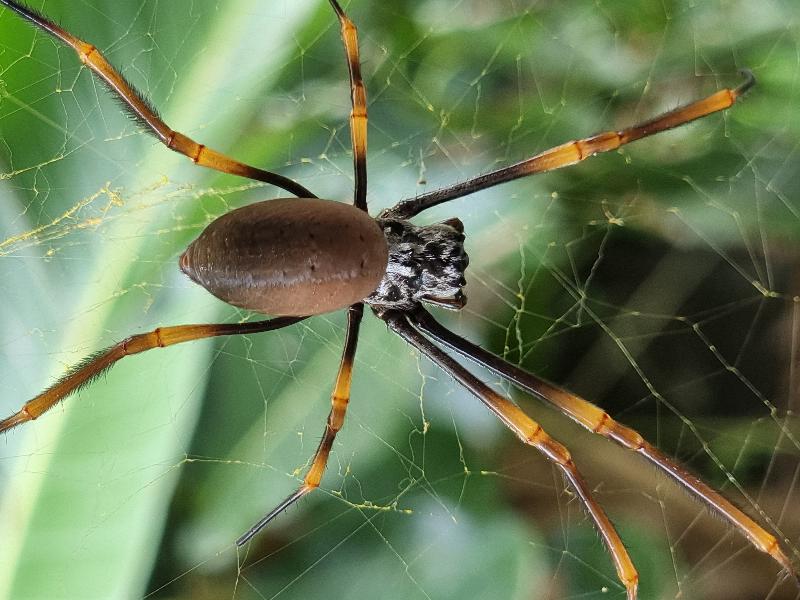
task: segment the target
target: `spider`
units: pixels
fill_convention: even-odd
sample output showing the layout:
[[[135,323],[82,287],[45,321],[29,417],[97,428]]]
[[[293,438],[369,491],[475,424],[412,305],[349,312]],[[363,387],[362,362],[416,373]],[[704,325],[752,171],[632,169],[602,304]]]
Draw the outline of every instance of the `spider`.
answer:
[[[201,324],[164,327],[130,337],[86,359],[0,424],[2,432],[34,419],[108,370],[123,357],[197,339],[265,332],[287,327],[314,315],[347,308],[346,336],[325,431],[301,486],[236,540],[238,547],[246,544],[282,511],[319,486],[337,433],[342,429],[348,405],[356,347],[365,304],[397,334],[473,394],[526,444],[534,447],[561,472],[599,532],[630,600],[637,597],[638,573],[619,534],[581,475],[567,448],[550,436],[511,400],[493,390],[441,347],[484,367],[524,391],[540,398],[585,428],[645,457],[747,538],[755,548],[770,555],[791,577],[800,578],[782,542],[720,494],[646,441],[636,431],[612,419],[603,409],[494,355],[441,325],[423,305],[459,310],[466,304],[464,272],[468,265],[463,224],[456,218],[429,225],[414,225],[409,220],[430,207],[512,180],[572,165],[592,156],[729,108],[756,83],[751,72],[744,70],[744,82],[620,131],[608,131],[556,146],[515,164],[444,188],[403,200],[372,218],[367,211],[367,102],[361,74],[356,28],[336,0],[329,2],[339,22],[349,73],[352,109],[349,117],[355,178],[353,204],[320,199],[302,185],[283,176],[236,161],[170,128],[143,96],[110,65],[96,47],[76,37],[17,0],[0,0],[1,4],[72,48],[81,60],[123,104],[140,126],[170,149],[202,166],[274,185],[297,197],[263,201],[230,211],[213,221],[179,258],[179,269],[218,298],[236,307],[275,317],[267,320],[232,324]]]

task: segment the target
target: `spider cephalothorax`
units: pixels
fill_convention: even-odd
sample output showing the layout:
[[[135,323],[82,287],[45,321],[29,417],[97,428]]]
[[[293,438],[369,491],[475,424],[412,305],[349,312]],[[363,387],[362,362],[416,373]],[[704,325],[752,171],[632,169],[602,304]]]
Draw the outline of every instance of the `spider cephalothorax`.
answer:
[[[364,300],[376,310],[414,310],[422,301],[457,309],[464,306],[466,299],[462,289],[465,284],[464,272],[469,262],[464,246],[463,225],[459,219],[454,218],[443,222],[425,226],[417,226],[407,221],[380,218],[376,221],[382,228],[388,243],[389,255],[386,272],[377,289]]]

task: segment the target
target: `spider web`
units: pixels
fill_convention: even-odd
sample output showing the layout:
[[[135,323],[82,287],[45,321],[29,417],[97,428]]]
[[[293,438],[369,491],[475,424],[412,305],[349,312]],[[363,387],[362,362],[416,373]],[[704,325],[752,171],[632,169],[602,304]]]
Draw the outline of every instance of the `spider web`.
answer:
[[[800,209],[796,120],[800,12],[792,2],[482,2],[438,0],[380,3],[355,0],[346,8],[359,28],[369,107],[369,198],[372,214],[402,198],[460,181],[573,138],[636,122],[738,81],[737,68],[752,67],[760,83],[730,111],[559,172],[501,186],[429,211],[421,223],[459,216],[466,225],[470,258],[466,310],[439,317],[461,334],[602,406],[785,538],[795,560],[800,559],[800,425],[797,419],[797,249]],[[292,598],[625,598],[608,555],[580,507],[551,465],[508,433],[471,397],[367,315],[360,340],[351,405],[320,490],[277,519],[248,550],[237,552],[232,540],[298,484],[322,432],[344,333],[344,314],[330,314],[273,334],[192,343],[127,359],[102,380],[0,443],[0,529],[3,533],[0,594],[11,597]],[[168,324],[248,320],[256,317],[220,304],[177,272],[176,257],[209,221],[235,206],[283,194],[268,186],[202,171],[140,132],[70,52],[3,10],[0,23],[0,412],[8,414],[81,358],[132,333]],[[134,3],[37,1],[32,5],[98,46],[151,99],[171,126],[238,158],[285,173],[323,197],[347,199],[352,192],[346,66],[335,20],[325,2],[186,1]],[[797,587],[781,578],[776,565],[645,463],[481,372],[566,445],[623,536],[641,575],[641,598],[797,598]]]

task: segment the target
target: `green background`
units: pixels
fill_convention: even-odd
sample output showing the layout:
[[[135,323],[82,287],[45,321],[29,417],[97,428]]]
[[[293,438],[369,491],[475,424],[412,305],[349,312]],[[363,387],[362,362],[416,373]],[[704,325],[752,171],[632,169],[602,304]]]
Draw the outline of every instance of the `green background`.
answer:
[[[345,7],[359,28],[369,107],[369,199],[372,215],[397,201],[514,162],[546,147],[612,127],[622,127],[740,81],[737,68],[752,67],[760,83],[732,110],[560,172],[512,183],[433,209],[418,222],[463,218],[471,259],[465,312],[436,314],[467,337],[603,406],[763,521],[779,526],[796,556],[800,531],[797,503],[800,449],[795,376],[798,214],[799,10],[794,2],[369,2],[355,0]],[[279,518],[250,546],[238,552],[231,541],[297,485],[323,429],[344,331],[344,314],[334,313],[277,333],[189,344],[128,359],[88,389],[0,441],[0,596],[19,598],[625,598],[606,551],[555,469],[508,433],[474,400],[367,314],[357,358],[351,407],[321,489]],[[11,413],[70,365],[127,335],[163,325],[256,319],[219,302],[178,273],[176,257],[207,223],[231,208],[284,194],[268,186],[201,170],[139,131],[71,52],[3,10],[0,21],[0,412]],[[320,196],[347,201],[352,192],[347,71],[336,21],[327,2],[185,1],[36,1],[34,5],[74,33],[93,42],[151,99],[171,126],[223,152],[294,178]],[[641,598],[794,598],[797,588],[781,580],[777,567],[641,461],[521,396],[515,396],[529,413],[566,445],[619,529],[641,574]]]

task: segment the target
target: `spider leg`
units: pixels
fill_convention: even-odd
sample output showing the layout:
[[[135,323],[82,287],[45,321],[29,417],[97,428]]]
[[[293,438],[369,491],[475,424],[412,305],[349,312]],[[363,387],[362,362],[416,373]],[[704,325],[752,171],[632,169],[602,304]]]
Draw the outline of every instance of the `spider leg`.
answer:
[[[366,95],[360,69],[360,62],[356,27],[347,16],[336,0],[329,0],[340,22],[341,34],[345,49],[351,86],[351,98],[352,108],[350,118],[350,125],[355,177],[354,205],[362,210],[367,211],[367,203],[366,199],[367,187],[366,153],[367,141],[367,118]]]
[[[586,429],[613,441],[622,447],[639,453],[672,478],[696,498],[701,501],[722,517],[727,523],[739,531],[758,549],[770,555],[788,573],[800,582],[800,575],[776,537],[767,531],[722,495],[687,470],[676,463],[648,442],[636,431],[616,421],[596,405],[566,390],[549,383],[487,351],[445,328],[421,307],[411,318],[414,325],[437,341],[509,381],[518,387],[542,399]]]
[[[400,201],[379,216],[383,218],[408,219],[433,206],[512,180],[573,165],[598,153],[611,151],[631,142],[677,127],[730,107],[755,84],[755,78],[749,70],[744,69],[740,71],[746,80],[736,88],[724,88],[709,96],[663,114],[651,120],[617,131],[607,131],[588,137],[568,142],[544,151],[532,157],[517,163],[445,188]]]
[[[247,334],[275,330],[297,323],[307,317],[280,317],[269,320],[245,323],[187,325],[158,328],[147,333],[133,335],[107,349],[90,356],[84,361],[71,369],[53,385],[34,398],[25,403],[20,410],[0,422],[0,433],[26,422],[36,419],[59,402],[89,383],[112,367],[116,362],[125,357],[153,349],[210,337]]]
[[[348,322],[345,343],[333,392],[331,397],[332,407],[328,417],[324,434],[314,455],[311,466],[305,476],[303,484],[236,540],[237,547],[244,545],[279,514],[298,500],[319,486],[324,473],[335,437],[343,425],[347,407],[349,403],[353,364],[357,345],[360,324],[363,314],[363,302],[351,305],[348,311]]]
[[[73,49],[81,60],[107,87],[121,102],[127,113],[148,132],[152,134],[169,149],[186,156],[196,164],[225,173],[244,177],[274,185],[300,197],[317,197],[301,185],[283,176],[242,163],[193,140],[187,136],[170,128],[161,118],[140,92],[123,77],[105,58],[96,47],[72,35],[39,13],[15,0],[0,0],[0,4],[5,5],[29,22],[48,33]]]
[[[381,316],[392,330],[425,355],[439,367],[476,396],[524,443],[534,447],[551,462],[557,466],[575,491],[583,506],[593,521],[610,553],[620,580],[626,588],[628,600],[637,598],[638,573],[618,533],[603,509],[596,501],[573,461],[567,448],[551,437],[540,426],[509,399],[497,393],[431,342],[419,332],[403,313],[387,312]]]

